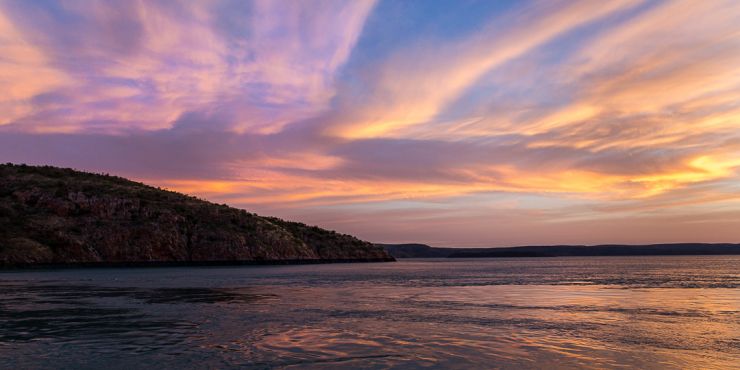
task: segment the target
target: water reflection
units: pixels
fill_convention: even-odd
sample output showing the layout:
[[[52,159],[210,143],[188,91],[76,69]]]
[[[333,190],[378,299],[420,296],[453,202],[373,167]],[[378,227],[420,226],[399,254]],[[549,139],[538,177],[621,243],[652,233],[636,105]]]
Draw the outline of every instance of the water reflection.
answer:
[[[143,311],[140,304],[167,304],[174,305],[190,303],[215,304],[247,304],[260,300],[274,298],[273,294],[254,294],[242,289],[182,288],[163,288],[153,289],[110,287],[87,285],[27,285],[16,283],[0,285],[0,296],[4,297],[0,310],[0,322],[2,326],[0,333],[0,342],[46,341],[51,340],[62,342],[69,341],[91,345],[98,345],[107,341],[138,352],[151,350],[183,342],[188,335],[198,328],[198,323],[169,316],[159,317]]]
[[[738,288],[740,257],[659,257],[649,261],[621,258],[485,260],[445,262],[435,261],[408,261],[388,264],[215,268],[80,270],[0,274],[0,367],[107,367],[113,361],[123,368],[146,367],[349,368],[617,368],[624,367],[729,369],[740,364],[740,292]]]

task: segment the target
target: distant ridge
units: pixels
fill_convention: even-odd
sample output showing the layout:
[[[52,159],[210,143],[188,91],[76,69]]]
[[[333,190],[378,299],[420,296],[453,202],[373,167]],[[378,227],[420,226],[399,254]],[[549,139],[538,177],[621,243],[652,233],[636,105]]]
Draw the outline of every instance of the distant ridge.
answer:
[[[264,217],[224,205],[215,204],[194,197],[156,188],[115,176],[96,174],[55,167],[0,164],[0,268],[56,266],[148,266],[352,262],[394,261],[383,249],[349,235],[272,217]]]
[[[391,255],[396,258],[445,258],[454,253],[458,249],[452,248],[447,248],[433,247],[424,244],[410,243],[408,244],[376,244],[381,247],[382,247]]]
[[[524,246],[516,247],[494,248],[437,248],[422,244],[380,244],[388,253],[397,258],[472,258],[537,257],[588,256],[637,256],[660,255],[740,255],[740,244],[684,243],[674,243],[672,244],[626,245],[613,244],[589,246],[583,245]]]

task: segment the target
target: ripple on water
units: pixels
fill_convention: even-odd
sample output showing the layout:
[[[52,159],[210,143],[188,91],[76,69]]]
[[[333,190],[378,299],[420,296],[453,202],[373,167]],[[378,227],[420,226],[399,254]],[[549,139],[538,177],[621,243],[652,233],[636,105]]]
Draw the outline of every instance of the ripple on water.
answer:
[[[740,292],[738,288],[740,257],[583,258],[451,261],[404,261],[390,264],[199,268],[40,271],[0,274],[0,368],[75,368],[236,367],[257,368],[508,368],[681,368],[730,369],[740,364]]]

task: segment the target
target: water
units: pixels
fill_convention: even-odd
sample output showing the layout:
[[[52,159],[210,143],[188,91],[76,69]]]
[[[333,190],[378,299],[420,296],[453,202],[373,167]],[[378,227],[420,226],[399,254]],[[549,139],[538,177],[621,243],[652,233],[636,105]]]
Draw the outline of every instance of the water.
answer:
[[[246,368],[512,368],[662,368],[740,369],[740,256],[600,257],[521,259],[407,260],[394,263],[251,267],[127,269],[91,269],[0,273],[0,368],[219,368],[236,366]]]

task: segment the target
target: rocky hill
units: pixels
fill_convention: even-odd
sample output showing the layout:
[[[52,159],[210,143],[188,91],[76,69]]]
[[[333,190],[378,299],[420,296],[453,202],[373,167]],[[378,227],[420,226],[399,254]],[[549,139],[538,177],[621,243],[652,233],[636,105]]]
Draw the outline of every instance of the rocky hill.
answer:
[[[178,193],[160,189],[114,176],[94,174],[61,168],[5,164],[0,166],[0,267],[15,267],[49,265],[131,265],[184,264],[320,262],[351,261],[390,261],[394,260],[382,248],[350,236],[299,223],[255,215],[244,210],[216,204]]]

